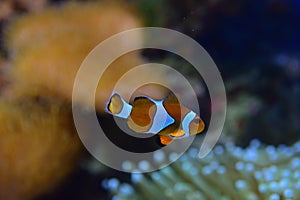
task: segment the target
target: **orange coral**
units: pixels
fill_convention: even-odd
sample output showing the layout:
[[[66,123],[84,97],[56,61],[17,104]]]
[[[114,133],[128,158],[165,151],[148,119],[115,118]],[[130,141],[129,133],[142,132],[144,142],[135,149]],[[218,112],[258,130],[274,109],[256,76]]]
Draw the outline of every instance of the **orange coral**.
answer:
[[[70,106],[74,79],[80,65],[89,52],[99,43],[114,34],[132,28],[141,26],[140,22],[133,14],[130,8],[116,3],[68,3],[59,7],[53,7],[38,13],[24,15],[13,21],[6,30],[6,45],[10,57],[8,61],[9,69],[9,81],[10,85],[5,94],[10,96],[11,103],[0,99],[0,119],[2,124],[0,130],[0,199],[16,200],[21,199],[30,199],[48,191],[59,183],[73,168],[81,148],[80,142],[76,134],[73,126]],[[100,81],[102,88],[97,90],[96,97],[96,108],[101,112],[115,84],[123,73],[140,64],[145,63],[138,52],[133,52],[122,56],[113,62]],[[141,79],[154,74],[150,69],[136,75]],[[132,87],[134,83],[129,80],[121,87],[126,94],[128,88]],[[84,103],[85,93],[83,90],[79,104]],[[32,101],[37,97],[45,99],[41,102]],[[166,74],[156,74],[163,80]],[[133,41],[140,42],[141,38],[137,36]],[[165,93],[162,91],[158,92],[152,90],[153,94]],[[124,41],[121,45],[128,45],[128,41]],[[69,108],[64,108],[66,103]],[[147,86],[147,91],[151,91]]]
[[[10,58],[8,62],[10,67],[9,76],[10,87],[7,94],[11,94],[11,101],[0,100],[0,118],[1,122],[0,135],[0,199],[14,200],[23,199],[31,199],[53,188],[70,173],[75,164],[81,149],[81,145],[73,126],[70,105],[74,78],[81,63],[90,51],[100,42],[112,35],[124,30],[140,26],[140,22],[131,12],[129,8],[113,3],[69,3],[60,7],[54,7],[39,13],[25,15],[14,21],[6,31],[6,44]],[[137,51],[123,56],[115,61],[106,73],[111,75],[103,77],[104,88],[98,92],[96,97],[98,108],[102,109],[103,105],[109,96],[114,84],[124,72],[137,65],[144,63]],[[138,75],[142,78],[149,75],[150,71]],[[41,102],[34,100],[37,96],[45,100]],[[64,106],[67,101],[67,108]]]
[[[35,101],[10,102],[6,102],[0,99],[0,118],[1,122],[0,133],[0,199],[10,200],[29,199],[47,191],[52,188],[65,178],[68,173],[70,173],[81,150],[81,143],[75,131],[71,116],[70,108],[58,102],[46,103],[47,102],[38,103]]]
[[[12,56],[12,71],[13,93],[18,96],[39,95],[45,96],[54,95],[65,98],[71,101],[74,78],[83,60],[94,47],[102,41],[112,35],[125,30],[141,26],[140,22],[132,13],[129,8],[125,8],[119,4],[109,3],[102,4],[96,3],[88,3],[84,4],[76,3],[69,3],[60,8],[53,8],[37,14],[32,14],[18,20],[11,25],[7,33],[8,37],[7,42],[8,49]],[[121,76],[125,72],[131,68],[143,63],[143,61],[137,51],[123,56],[118,59],[111,65],[107,71],[108,75],[104,76],[101,83],[105,86],[101,91],[97,91],[96,98],[96,102],[98,110],[102,111],[104,105],[112,91],[114,84]],[[151,72],[150,70],[138,75],[140,78],[147,77]],[[125,42],[117,45],[127,45],[128,41],[123,41]],[[141,38],[132,38],[138,42]],[[131,87],[130,82],[126,86]],[[84,102],[84,91],[82,97]],[[159,75],[163,78],[163,74]]]

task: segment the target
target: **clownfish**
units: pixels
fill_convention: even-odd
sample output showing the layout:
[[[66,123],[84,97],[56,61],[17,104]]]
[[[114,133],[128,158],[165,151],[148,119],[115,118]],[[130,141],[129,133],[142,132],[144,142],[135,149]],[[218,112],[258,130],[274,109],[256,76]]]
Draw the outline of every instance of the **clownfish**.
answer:
[[[205,126],[203,120],[194,112],[186,107],[181,105],[175,96],[171,94],[164,99],[158,100],[153,99],[147,96],[139,96],[134,98],[132,105],[126,102],[118,93],[114,93],[109,99],[106,106],[106,111],[110,114],[127,120],[128,127],[135,132],[147,134],[158,134],[160,139],[160,143],[164,145],[170,144],[175,139],[185,138],[202,132]]]

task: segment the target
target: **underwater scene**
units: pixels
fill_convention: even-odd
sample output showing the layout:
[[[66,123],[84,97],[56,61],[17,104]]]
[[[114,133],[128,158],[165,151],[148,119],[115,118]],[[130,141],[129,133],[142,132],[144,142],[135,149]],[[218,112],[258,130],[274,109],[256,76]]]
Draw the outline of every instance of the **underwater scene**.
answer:
[[[300,1],[292,0],[84,0],[0,0],[0,200],[162,200],[300,200]]]

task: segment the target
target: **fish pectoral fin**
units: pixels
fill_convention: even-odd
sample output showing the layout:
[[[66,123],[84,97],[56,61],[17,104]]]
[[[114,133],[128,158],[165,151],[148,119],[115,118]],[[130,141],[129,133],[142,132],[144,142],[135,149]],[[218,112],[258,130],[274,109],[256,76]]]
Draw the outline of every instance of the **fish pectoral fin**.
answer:
[[[173,137],[180,137],[184,135],[185,133],[185,131],[181,129],[182,130],[180,130],[177,131],[169,134]]]
[[[140,124],[135,123],[131,117],[129,117],[127,123],[128,127],[133,131],[137,132],[138,133],[144,133],[148,131],[150,127],[151,124],[149,124],[144,126],[138,125]]]
[[[168,136],[161,135],[160,137],[160,141],[163,145],[167,145],[171,143],[173,140],[173,139]]]

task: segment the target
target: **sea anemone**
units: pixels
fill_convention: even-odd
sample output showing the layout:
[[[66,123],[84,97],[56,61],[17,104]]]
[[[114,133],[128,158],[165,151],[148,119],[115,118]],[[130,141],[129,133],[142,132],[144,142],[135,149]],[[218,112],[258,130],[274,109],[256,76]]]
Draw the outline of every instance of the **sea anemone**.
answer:
[[[108,179],[103,181],[103,186],[111,191],[114,200],[139,199],[218,199],[226,200],[233,199],[245,199],[252,200],[267,199],[271,200],[290,199],[296,199],[300,198],[300,160],[299,156],[300,150],[300,141],[291,146],[282,145],[277,147],[263,145],[257,140],[253,140],[248,148],[244,149],[229,143],[224,146],[216,146],[208,156],[203,159],[199,159],[197,149],[192,148],[179,159],[171,165],[159,171],[145,174],[135,173],[131,174],[132,185],[127,183],[121,183],[117,178]]]

